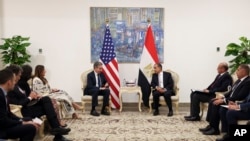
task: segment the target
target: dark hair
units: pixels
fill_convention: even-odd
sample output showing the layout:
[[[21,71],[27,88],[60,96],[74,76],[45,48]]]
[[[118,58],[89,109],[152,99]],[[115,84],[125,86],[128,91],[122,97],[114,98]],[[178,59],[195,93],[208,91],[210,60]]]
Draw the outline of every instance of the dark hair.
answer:
[[[250,69],[248,65],[246,64],[241,64],[239,67],[245,70],[248,75],[249,75]]]
[[[8,69],[12,71],[13,73],[17,75],[21,72],[22,74],[22,69],[19,65],[13,64],[10,65],[5,68]]]
[[[162,67],[161,63],[156,63],[156,64],[162,71]]]
[[[29,65],[23,65],[22,68],[23,71],[21,77],[22,80],[27,81],[31,78],[32,74],[32,67]]]
[[[37,77],[41,79],[44,85],[45,84],[48,82],[46,78],[45,79],[43,75],[42,74],[42,73],[45,69],[46,68],[42,65],[37,65],[35,68],[35,72],[34,77]]]
[[[93,64],[94,69],[101,65],[102,65],[102,63],[98,61],[94,62],[94,66]]]
[[[14,76],[13,72],[11,70],[7,69],[4,69],[0,71],[0,84],[4,84],[8,81],[12,79]]]

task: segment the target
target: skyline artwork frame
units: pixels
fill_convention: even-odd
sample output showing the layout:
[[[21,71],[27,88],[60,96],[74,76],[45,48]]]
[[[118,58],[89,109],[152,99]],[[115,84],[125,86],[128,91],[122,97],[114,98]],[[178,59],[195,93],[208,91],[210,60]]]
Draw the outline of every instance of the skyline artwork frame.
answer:
[[[145,36],[147,30],[148,24],[147,20],[150,19],[153,32],[154,36],[155,44],[160,62],[163,63],[164,57],[164,8],[150,8],[128,7],[90,7],[90,15],[91,37],[91,62],[97,61],[100,57],[100,53],[102,49],[103,45],[104,34],[106,25],[106,19],[110,20],[109,21],[109,25],[115,49],[117,59],[118,63],[139,63],[141,54],[144,46]]]

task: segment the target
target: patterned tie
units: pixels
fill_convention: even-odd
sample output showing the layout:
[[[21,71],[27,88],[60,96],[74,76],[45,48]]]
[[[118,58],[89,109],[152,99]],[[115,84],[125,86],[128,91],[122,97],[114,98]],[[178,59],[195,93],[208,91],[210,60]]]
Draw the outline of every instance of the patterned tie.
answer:
[[[232,97],[235,90],[237,88],[241,81],[239,78],[234,84],[232,90],[230,97]]]

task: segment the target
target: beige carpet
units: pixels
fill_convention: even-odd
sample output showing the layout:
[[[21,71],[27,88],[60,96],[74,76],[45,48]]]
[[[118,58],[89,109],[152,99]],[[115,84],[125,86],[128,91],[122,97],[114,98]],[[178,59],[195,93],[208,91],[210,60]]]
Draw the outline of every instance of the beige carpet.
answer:
[[[214,140],[219,136],[208,136],[204,135],[198,131],[198,128],[204,128],[207,124],[204,120],[196,122],[185,121],[183,117],[186,113],[182,113],[176,114],[172,117],[167,117],[167,111],[161,112],[159,116],[153,116],[145,110],[143,112],[131,111],[122,111],[124,112],[112,111],[112,116],[105,116],[95,117],[91,116],[88,112],[85,114],[81,114],[82,120],[75,120],[71,119],[67,120],[67,123],[72,130],[69,135],[64,136],[75,141],[210,141]],[[44,141],[52,141],[53,137],[54,136],[48,135],[41,140]]]

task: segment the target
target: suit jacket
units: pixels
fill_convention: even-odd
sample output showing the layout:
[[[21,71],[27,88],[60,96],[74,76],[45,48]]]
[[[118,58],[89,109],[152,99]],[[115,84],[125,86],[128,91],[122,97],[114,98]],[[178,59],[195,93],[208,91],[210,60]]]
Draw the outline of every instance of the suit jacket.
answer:
[[[164,88],[168,91],[166,92],[172,94],[170,95],[175,95],[175,94],[173,90],[174,83],[172,77],[170,73],[168,72],[163,71],[163,82]],[[151,84],[151,85],[153,88],[154,89],[157,87],[155,86],[159,86],[158,74],[156,73],[154,73],[152,77]]]
[[[231,97],[232,90],[226,94],[225,95],[226,101],[228,104],[228,101],[241,101],[243,100],[248,96],[250,88],[250,78],[249,76],[243,80],[237,87],[233,93],[233,94]]]
[[[250,90],[248,94],[248,95],[243,102],[238,105],[240,105],[240,109],[243,111],[245,111],[250,112]]]
[[[5,138],[6,134],[4,131],[9,128],[14,127],[18,125],[22,124],[22,121],[21,123],[20,118],[13,114],[10,110],[10,108],[8,104],[7,103],[3,90],[0,87],[0,138]]]
[[[224,74],[220,76],[216,81],[216,79],[209,85],[207,89],[209,90],[209,93],[214,94],[216,93],[214,92],[222,92],[227,91],[229,85],[230,86],[231,86],[233,81],[231,75],[227,72],[224,73]]]
[[[84,90],[84,94],[88,94],[87,95],[91,93],[87,92],[92,89],[99,89],[99,87],[96,87],[96,83],[99,83],[97,82],[96,81],[96,77],[94,71],[90,72],[87,76],[87,85],[85,89]],[[103,73],[100,73],[101,86],[104,86],[107,82],[107,81]]]

